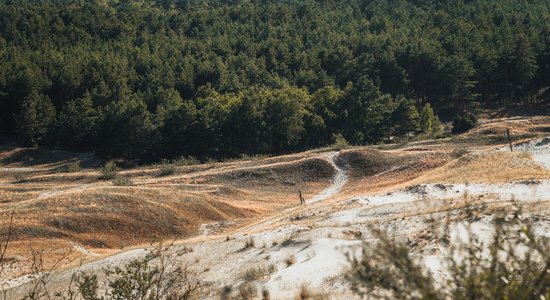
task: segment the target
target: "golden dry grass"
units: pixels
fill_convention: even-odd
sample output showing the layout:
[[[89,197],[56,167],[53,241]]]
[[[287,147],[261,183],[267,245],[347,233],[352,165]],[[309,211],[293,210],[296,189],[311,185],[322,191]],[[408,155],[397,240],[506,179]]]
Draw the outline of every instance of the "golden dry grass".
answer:
[[[484,152],[468,154],[442,167],[433,170],[419,177],[415,182],[424,183],[434,182],[451,183],[501,183],[520,180],[546,179],[550,178],[550,172],[532,160],[530,155],[522,152],[514,152],[500,151],[498,152]]]
[[[56,173],[54,167],[76,159],[69,153],[62,154],[56,152],[53,159],[47,159],[45,150],[30,152],[40,156],[34,160],[29,158],[28,151],[10,148],[1,154],[0,189],[0,235],[6,229],[9,214],[15,213],[13,241],[9,257],[25,257],[18,266],[6,274],[11,277],[25,270],[21,265],[29,265],[28,242],[41,241],[37,247],[44,250],[44,257],[48,264],[57,259],[57,253],[64,253],[71,249],[70,242],[75,242],[94,252],[104,253],[116,249],[155,242],[166,239],[185,239],[201,233],[200,225],[228,221],[237,226],[254,221],[286,208],[299,205],[298,190],[306,197],[312,197],[328,185],[334,171],[328,162],[319,158],[317,153],[309,152],[273,158],[244,160],[189,166],[177,166],[175,174],[158,178],[158,166],[145,167],[119,172],[124,176],[128,176],[134,184],[130,186],[115,186],[109,181],[100,181],[98,169],[86,169],[73,173]],[[62,261],[61,267],[84,255],[78,252],[71,254],[71,261]]]

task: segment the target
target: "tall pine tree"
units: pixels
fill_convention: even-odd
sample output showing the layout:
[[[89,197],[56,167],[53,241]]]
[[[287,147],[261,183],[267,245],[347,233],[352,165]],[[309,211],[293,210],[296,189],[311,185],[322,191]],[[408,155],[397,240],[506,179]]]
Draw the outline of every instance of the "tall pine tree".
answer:
[[[55,109],[49,97],[34,90],[23,100],[19,113],[16,118],[17,130],[20,141],[23,145],[35,147],[42,144],[43,140],[47,137],[51,130],[56,114]]]

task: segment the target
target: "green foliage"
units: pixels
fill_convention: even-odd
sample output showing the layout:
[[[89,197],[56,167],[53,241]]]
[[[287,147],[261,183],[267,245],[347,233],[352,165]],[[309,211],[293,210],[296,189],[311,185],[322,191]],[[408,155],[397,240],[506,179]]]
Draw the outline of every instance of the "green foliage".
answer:
[[[438,116],[434,114],[433,110],[431,107],[430,103],[426,103],[420,114],[420,129],[422,133],[429,135],[435,135],[442,130],[442,126]]]
[[[151,119],[151,115],[147,110],[145,103],[137,98],[133,97],[122,101],[110,104],[105,110],[103,118],[99,125],[99,136],[103,138],[98,140],[97,153],[103,156],[128,159],[145,158],[151,155],[153,148],[157,143],[158,136],[155,133],[155,127]]]
[[[113,161],[108,161],[101,169],[101,174],[100,179],[105,180],[111,180],[115,179],[116,176],[117,178],[118,171],[118,167],[117,167],[115,162]]]
[[[463,148],[455,148],[457,149],[453,149],[451,153],[451,157],[455,158],[456,159],[461,157],[469,153],[469,151],[467,149]]]
[[[176,172],[176,167],[172,164],[164,160],[160,167],[158,176],[161,176],[159,177],[174,175]]]
[[[84,300],[98,300],[102,299],[125,300],[133,300],[137,299],[150,300],[173,299],[185,300],[195,298],[199,292],[201,287],[201,282],[197,275],[192,272],[185,266],[175,266],[177,262],[173,253],[171,253],[169,247],[160,247],[147,255],[143,258],[133,260],[121,267],[108,268],[103,271],[106,278],[104,284],[109,288],[105,292],[105,296],[98,296],[99,292],[97,275],[82,273],[77,274],[76,279],[78,291]],[[70,295],[75,292],[69,291]]]
[[[35,147],[42,143],[50,132],[53,123],[55,119],[55,108],[48,96],[41,94],[34,90],[23,101],[18,115],[16,120],[18,136],[21,142],[25,145]]]
[[[3,1],[0,8],[0,133],[17,137],[22,144],[51,146],[96,152],[99,156],[145,162],[189,156],[205,159],[295,151],[332,144],[334,134],[340,134],[352,144],[374,143],[418,132],[415,109],[431,103],[435,119],[424,119],[420,132],[437,135],[437,116],[448,118],[483,105],[528,104],[547,101],[550,71],[550,47],[547,21],[550,17],[546,1],[493,0],[446,2],[432,0],[420,1],[349,0],[259,1],[176,0],[140,1],[59,1]]]
[[[129,186],[133,185],[131,178],[124,176],[115,176],[113,180],[112,181],[113,185],[120,186]]]
[[[495,300],[518,299],[547,299],[550,295],[550,244],[547,238],[537,236],[529,225],[516,218],[511,224],[506,224],[503,218],[497,218],[496,233],[491,243],[485,246],[471,231],[469,242],[462,246],[451,245],[452,253],[445,257],[442,263],[448,273],[441,286],[411,254],[407,245],[392,240],[381,231],[374,230],[379,241],[375,247],[365,247],[362,258],[354,260],[352,270],[349,276],[354,291],[363,296],[380,299],[480,299]],[[516,226],[521,226],[519,231]]]
[[[183,156],[173,160],[173,164],[177,165],[178,166],[187,166],[200,164],[200,161],[194,157],[183,157]]]
[[[413,102],[402,98],[397,109],[393,113],[393,119],[395,120],[396,126],[395,133],[399,136],[404,136],[408,134],[412,134],[416,133],[420,131],[420,115]]]
[[[101,300],[104,299],[97,296],[97,291],[99,287],[97,277],[98,276],[84,273],[77,277],[77,281],[78,289],[81,295],[84,300]]]
[[[259,95],[266,101],[265,108],[266,135],[268,140],[268,145],[270,152],[280,153],[285,151],[297,149],[301,140],[305,133],[304,122],[304,116],[306,113],[305,107],[309,101],[309,94],[303,90],[292,88],[283,88],[283,89],[271,91],[265,91]]]
[[[345,138],[340,134],[335,134],[333,137],[333,142],[332,147],[338,150],[340,150],[344,149],[349,146],[349,145]]]
[[[477,125],[477,118],[474,113],[467,112],[466,113],[455,116],[452,127],[452,132],[455,133],[462,133],[467,131],[473,128]]]
[[[82,167],[81,169],[80,161],[72,161],[74,162],[70,162],[56,169],[57,172],[62,173],[73,173],[81,171]]]
[[[99,113],[93,106],[92,95],[86,92],[83,98],[69,101],[59,113],[55,123],[55,132],[57,143],[63,146],[76,149],[86,149],[86,146],[91,143],[95,143],[96,125],[99,118]]]

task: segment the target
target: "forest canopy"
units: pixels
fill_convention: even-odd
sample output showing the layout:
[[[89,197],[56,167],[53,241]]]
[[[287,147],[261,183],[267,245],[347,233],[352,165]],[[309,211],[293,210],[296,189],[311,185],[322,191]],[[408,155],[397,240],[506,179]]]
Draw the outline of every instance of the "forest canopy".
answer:
[[[152,161],[183,156],[230,157],[243,154],[282,153],[327,145],[342,137],[352,144],[376,143],[396,136],[433,132],[439,124],[438,118],[464,120],[479,107],[528,104],[548,101],[550,80],[550,2],[543,0],[489,0],[467,1],[417,0],[236,0],[229,1],[181,0],[7,1],[0,1],[0,134],[16,137],[23,146],[45,146],[95,152],[104,157]]]

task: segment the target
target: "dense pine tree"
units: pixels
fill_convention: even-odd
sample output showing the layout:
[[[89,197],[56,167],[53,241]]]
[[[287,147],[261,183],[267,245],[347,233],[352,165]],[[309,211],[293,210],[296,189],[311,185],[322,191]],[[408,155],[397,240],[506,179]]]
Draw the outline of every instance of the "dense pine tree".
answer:
[[[18,138],[23,145],[31,146],[35,147],[43,144],[43,142],[51,132],[52,125],[55,119],[55,109],[49,97],[34,90],[24,99],[16,119]]]
[[[475,112],[480,106],[517,105],[548,102],[550,95],[550,15],[547,0],[420,1],[404,0],[344,0],[222,1],[218,0],[54,1],[0,1],[0,134],[13,136],[26,145],[40,145],[95,151],[101,156],[143,160],[155,160],[183,156],[224,157],[248,154],[296,151],[331,144],[337,135],[354,144],[374,143],[421,131],[430,135],[438,132],[439,116],[448,121],[456,119],[461,131],[472,126]],[[432,108],[418,115],[415,111],[425,108],[428,102]]]

